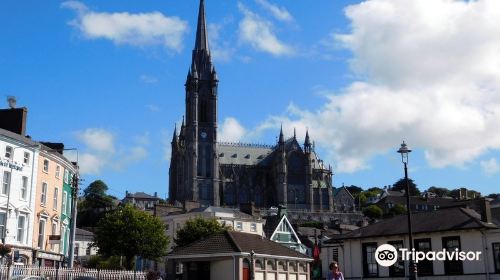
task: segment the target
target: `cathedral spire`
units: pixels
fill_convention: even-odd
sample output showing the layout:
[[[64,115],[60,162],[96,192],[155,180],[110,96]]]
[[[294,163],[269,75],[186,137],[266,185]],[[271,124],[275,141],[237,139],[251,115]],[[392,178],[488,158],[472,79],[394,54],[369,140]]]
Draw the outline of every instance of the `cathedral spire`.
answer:
[[[308,134],[308,130],[307,128],[306,133],[304,145],[306,146],[310,146],[311,145],[310,141],[309,132]]]
[[[196,36],[196,40],[194,50],[196,51],[200,51],[204,50],[209,54],[208,36],[207,32],[207,28],[205,16],[205,2],[204,0],[200,0],[198,19]]]
[[[282,125],[281,125],[279,137],[279,142],[280,144],[285,142],[284,141],[283,129]]]

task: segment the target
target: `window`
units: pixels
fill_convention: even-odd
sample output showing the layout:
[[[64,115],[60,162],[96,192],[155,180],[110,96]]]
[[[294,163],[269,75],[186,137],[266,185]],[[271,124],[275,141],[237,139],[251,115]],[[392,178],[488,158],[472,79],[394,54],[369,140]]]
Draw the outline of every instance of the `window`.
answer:
[[[91,255],[91,248],[92,248],[90,244],[89,244],[87,248],[86,249],[86,255]]]
[[[61,168],[58,164],[56,167],[55,177],[58,178],[60,178],[60,170]]]
[[[23,175],[22,180],[20,196],[21,199],[26,200],[27,196],[28,184],[28,177],[24,176]]]
[[[60,253],[64,253],[65,238],[66,234],[66,227],[64,225],[61,227],[60,234]]]
[[[13,148],[10,146],[6,146],[5,149],[5,158],[12,159]]]
[[[424,261],[419,261],[417,265],[418,272],[418,276],[433,275],[433,265],[432,261],[426,260],[422,260]],[[428,239],[418,239],[414,240],[415,248],[416,251],[428,252],[432,250],[431,245],[431,239],[427,238]]]
[[[67,195],[67,192],[65,191],[63,192],[62,203],[62,210],[61,208],[62,214],[64,214],[66,213]]]
[[[65,168],[64,175],[64,183],[69,184],[69,171],[66,169]]]
[[[496,273],[500,273],[500,243],[492,243],[493,253],[495,268]]]
[[[9,185],[10,181],[11,173],[7,171],[4,171],[3,176],[2,193],[2,194],[7,195],[9,192]]]
[[[458,275],[463,274],[463,266],[462,261],[458,260],[445,260],[444,262],[445,274],[448,275]],[[443,250],[454,252],[457,248],[459,252],[460,250],[460,237],[458,236],[453,236],[451,237],[443,237],[442,240]]]
[[[365,243],[362,245],[363,259],[363,273],[364,277],[378,277],[378,265],[375,259],[375,252],[377,248],[377,243]]]
[[[256,223],[251,223],[251,232],[256,232],[257,231],[257,227]]]
[[[58,188],[55,188],[54,190],[53,205],[53,209],[55,209],[56,211],[58,204]]]
[[[56,235],[57,223],[53,222],[52,221],[51,230],[51,235]],[[54,250],[54,244],[51,244],[51,249]]]
[[[24,152],[24,155],[23,162],[25,165],[29,165],[30,155],[30,153],[28,152]]]
[[[258,260],[256,260],[255,263],[255,268],[259,270],[263,270],[264,268],[263,269],[263,265],[262,261]]]
[[[24,241],[24,235],[26,220],[26,216],[22,215],[21,214],[18,218],[17,236],[17,240],[18,242],[23,243]]]
[[[0,213],[0,238],[4,239],[4,226],[6,217],[6,213]]]
[[[44,205],[46,204],[47,186],[47,183],[42,183],[42,187],[41,200],[41,204]]]
[[[401,254],[398,254],[398,261],[393,265],[389,267],[389,276],[392,277],[404,277],[405,275],[405,263],[402,259],[402,258]],[[399,240],[401,241],[390,241],[387,243],[395,247],[399,253],[399,249],[403,248],[403,241]]]
[[[242,223],[243,222],[236,222],[236,230],[241,231],[243,230]]]
[[[38,247],[43,250],[44,248],[44,241],[45,233],[45,225],[46,221],[44,220],[40,220],[39,223],[38,244]]]
[[[43,172],[47,173],[49,169],[49,162],[46,158],[43,162]]]

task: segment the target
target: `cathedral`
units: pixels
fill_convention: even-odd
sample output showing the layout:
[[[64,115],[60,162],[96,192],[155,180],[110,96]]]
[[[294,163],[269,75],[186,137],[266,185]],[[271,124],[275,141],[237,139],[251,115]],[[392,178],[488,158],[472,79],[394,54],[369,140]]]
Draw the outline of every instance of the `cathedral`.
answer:
[[[261,208],[283,205],[291,210],[333,212],[332,177],[332,168],[326,166],[316,153],[308,132],[302,144],[295,134],[287,139],[281,129],[277,143],[268,146],[264,145],[236,143],[224,143],[217,140],[218,117],[217,113],[218,87],[219,79],[211,59],[207,33],[204,0],[200,0],[195,44],[185,86],[185,117],[179,131],[174,130],[169,175],[169,199],[172,204],[193,201],[205,205],[236,207],[242,204],[253,203],[256,207]]]

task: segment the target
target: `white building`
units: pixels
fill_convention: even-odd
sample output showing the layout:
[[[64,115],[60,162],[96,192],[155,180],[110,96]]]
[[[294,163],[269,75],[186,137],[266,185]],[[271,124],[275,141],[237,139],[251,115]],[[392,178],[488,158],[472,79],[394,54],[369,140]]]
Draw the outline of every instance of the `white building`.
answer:
[[[482,199],[471,201],[470,207],[452,207],[430,212],[413,213],[412,223],[414,244],[416,251],[452,251],[456,250],[468,252],[481,252],[479,260],[449,261],[423,261],[418,263],[419,279],[423,280],[438,279],[461,279],[465,280],[486,279],[500,279],[500,212],[495,209],[490,209],[488,201]],[[377,264],[374,254],[377,247],[383,244],[390,244],[397,248],[407,248],[408,243],[407,226],[407,215],[401,215],[361,228],[338,238],[325,242],[321,254],[323,275],[326,275],[328,264],[334,260],[338,261],[346,279],[364,279],[369,278],[402,279],[408,274],[408,264],[402,260],[389,267],[384,267]]]
[[[208,207],[195,208],[185,213],[174,213],[164,216],[159,216],[166,226],[166,233],[170,238],[169,251],[175,246],[174,239],[178,230],[183,227],[187,220],[196,218],[197,217],[208,219],[216,218],[222,225],[229,226],[236,231],[237,231],[260,235],[263,236],[263,219],[252,217],[252,216],[242,212],[237,209],[220,207],[210,206]]]
[[[31,250],[27,250],[32,244],[33,223],[35,214],[36,176],[39,151],[39,144],[22,135],[17,134],[0,128],[0,237],[5,239],[6,244],[14,245],[14,251],[18,251],[20,259],[16,261],[26,262],[31,256]],[[3,230],[6,223],[6,231]]]
[[[88,261],[91,256],[97,255],[98,248],[92,245],[94,241],[94,234],[89,231],[77,228],[76,227],[75,238],[75,248],[74,252],[76,261],[83,265]]]

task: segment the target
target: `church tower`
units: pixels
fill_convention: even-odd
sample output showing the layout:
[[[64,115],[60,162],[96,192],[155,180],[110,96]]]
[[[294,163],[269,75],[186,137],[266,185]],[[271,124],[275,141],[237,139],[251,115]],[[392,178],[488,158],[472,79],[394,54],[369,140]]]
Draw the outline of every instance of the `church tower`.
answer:
[[[195,45],[192,54],[192,60],[185,84],[186,114],[185,126],[183,130],[185,141],[184,167],[185,176],[178,174],[184,178],[181,183],[183,190],[183,197],[176,197],[177,200],[182,201],[188,200],[195,201],[208,205],[219,205],[219,169],[216,150],[217,140],[217,94],[218,80],[216,72],[211,60],[205,15],[205,2],[200,0]]]

